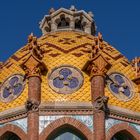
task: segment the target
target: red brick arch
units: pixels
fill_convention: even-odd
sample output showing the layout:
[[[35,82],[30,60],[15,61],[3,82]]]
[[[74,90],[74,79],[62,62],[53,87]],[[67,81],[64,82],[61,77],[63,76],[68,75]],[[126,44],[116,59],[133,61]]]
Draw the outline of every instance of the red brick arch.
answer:
[[[17,126],[16,125],[8,124],[0,128],[0,139],[2,135],[3,136],[6,132],[11,132],[15,134],[22,140],[27,140],[27,136],[23,130]]]
[[[56,131],[64,126],[68,126],[72,127],[79,132],[84,135],[87,139],[88,140],[93,140],[93,135],[90,129],[81,122],[73,118],[69,117],[64,117],[59,119],[58,119],[51,123],[44,129],[40,135],[39,140],[46,140],[53,132],[57,132]]]
[[[111,139],[116,133],[121,131],[125,131],[131,134],[136,140],[140,140],[140,134],[129,125],[129,123],[121,123],[117,124],[110,128],[108,132],[107,131],[106,140],[111,140]]]

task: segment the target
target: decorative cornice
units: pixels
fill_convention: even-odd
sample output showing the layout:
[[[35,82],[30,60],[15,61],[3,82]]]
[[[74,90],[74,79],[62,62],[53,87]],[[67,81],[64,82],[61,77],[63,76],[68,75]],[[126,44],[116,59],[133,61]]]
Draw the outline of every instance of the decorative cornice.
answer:
[[[109,115],[108,116],[115,119],[123,120],[128,122],[132,122],[135,123],[140,124],[140,113],[138,112],[134,112],[130,110],[115,106],[108,105],[109,112],[108,113]]]
[[[94,76],[99,75],[104,76],[108,70],[111,66],[111,64],[106,60],[102,54],[102,51],[104,47],[103,40],[101,33],[98,33],[98,38],[97,36],[94,40],[95,44],[87,51],[90,53],[90,58],[85,65],[84,64],[83,71],[85,71],[89,76],[90,74],[91,79]]]
[[[44,56],[43,54],[46,52],[40,47],[40,46],[37,41],[37,37],[33,36],[33,34],[31,34],[30,36],[29,34],[28,40],[27,49],[29,52],[29,54],[26,60],[21,64],[21,68],[24,70],[27,77],[35,76],[39,76],[40,77],[42,73],[46,72],[47,69],[45,65],[42,61],[42,60]]]
[[[19,119],[27,117],[27,112],[25,108],[25,106],[20,106],[22,107],[19,107],[5,111],[0,113],[0,124],[8,122]]]

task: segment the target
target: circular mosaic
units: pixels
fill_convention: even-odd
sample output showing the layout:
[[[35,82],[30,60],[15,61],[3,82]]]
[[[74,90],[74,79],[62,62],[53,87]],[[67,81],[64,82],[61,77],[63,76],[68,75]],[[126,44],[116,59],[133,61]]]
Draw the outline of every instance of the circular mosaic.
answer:
[[[123,75],[119,73],[114,73],[110,74],[107,78],[107,83],[108,87],[112,93],[114,95],[121,100],[126,101],[130,100],[133,95],[133,89],[131,81]]]
[[[58,93],[68,94],[72,93],[76,91],[81,87],[83,83],[83,78],[84,80],[82,73],[77,68],[69,66],[61,66],[61,67],[54,69],[49,76],[49,85],[52,89]]]
[[[22,75],[16,74],[14,75],[13,75],[6,79],[2,84],[0,88],[0,100],[3,102],[9,102],[17,98],[22,92],[25,86],[24,77]]]

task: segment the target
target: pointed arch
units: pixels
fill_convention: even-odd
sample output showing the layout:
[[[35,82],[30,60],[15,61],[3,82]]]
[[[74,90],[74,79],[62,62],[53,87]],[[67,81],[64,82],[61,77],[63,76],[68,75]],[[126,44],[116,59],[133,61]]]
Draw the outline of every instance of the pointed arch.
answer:
[[[66,126],[69,127],[73,128],[74,129],[79,132],[79,133],[85,137],[86,137],[87,140],[93,140],[93,135],[90,129],[81,122],[73,118],[69,117],[64,117],[59,119],[58,119],[51,123],[44,129],[40,135],[39,140],[45,140],[49,137],[50,137],[51,134],[54,133],[60,129]]]
[[[8,132],[14,133],[15,134],[22,140],[27,140],[27,135],[26,134],[22,129],[15,125],[9,124],[6,125],[0,128],[0,140],[2,136]]]
[[[139,140],[140,138],[140,134],[129,125],[129,123],[119,123],[121,124],[117,124],[110,128],[107,133],[106,138],[106,140],[111,140],[113,136],[119,132],[125,132],[131,135],[136,139],[134,140]]]

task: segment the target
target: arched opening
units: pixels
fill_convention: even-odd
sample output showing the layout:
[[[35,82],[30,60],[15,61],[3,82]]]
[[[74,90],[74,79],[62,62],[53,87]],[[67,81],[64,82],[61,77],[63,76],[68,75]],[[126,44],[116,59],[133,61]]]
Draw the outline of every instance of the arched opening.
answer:
[[[60,128],[53,132],[52,133],[46,140],[87,140],[87,138],[81,133],[75,129],[67,125],[68,126],[64,126]]]
[[[3,134],[0,138],[0,140],[21,140],[15,133],[9,132],[7,132]]]
[[[64,140],[62,139],[67,140],[92,140],[93,133],[90,130],[90,129],[81,122],[73,118],[67,117],[63,117],[61,118],[56,120],[49,124],[41,133],[39,137],[39,140]],[[66,137],[67,135],[67,139],[63,139]],[[74,138],[72,139],[69,138]]]
[[[84,30],[82,23],[82,21],[78,19],[76,20],[75,21],[75,29],[82,30]]]
[[[58,25],[58,29],[64,28],[68,28],[70,24],[70,19],[69,18],[65,18],[65,15],[61,15],[60,17],[61,18],[57,20]]]
[[[113,140],[137,140],[133,137],[135,136],[133,136],[128,132],[124,130],[119,132],[118,132],[110,139]]]

